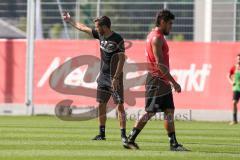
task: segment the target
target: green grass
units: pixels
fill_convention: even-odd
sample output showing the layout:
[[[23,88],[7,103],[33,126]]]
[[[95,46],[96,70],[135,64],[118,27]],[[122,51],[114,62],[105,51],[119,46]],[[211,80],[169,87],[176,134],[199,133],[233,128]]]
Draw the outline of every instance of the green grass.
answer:
[[[182,143],[186,147],[192,150],[191,152],[170,152],[167,136],[162,121],[150,121],[138,137],[137,142],[142,150],[126,150],[121,146],[120,133],[117,120],[112,119],[108,119],[106,131],[107,141],[95,141],[89,140],[98,133],[98,129],[97,120],[72,122],[61,121],[55,117],[45,116],[22,117],[8,116],[2,116],[0,119],[0,160],[48,160],[61,160],[66,159],[71,160],[82,159],[80,160],[99,159],[106,160],[115,159],[119,160],[123,159],[140,160],[154,159],[201,160],[240,160],[240,124],[231,126],[226,123],[214,122],[189,122],[177,121],[176,126],[178,141]],[[128,133],[134,123],[133,121],[128,121],[127,125]]]

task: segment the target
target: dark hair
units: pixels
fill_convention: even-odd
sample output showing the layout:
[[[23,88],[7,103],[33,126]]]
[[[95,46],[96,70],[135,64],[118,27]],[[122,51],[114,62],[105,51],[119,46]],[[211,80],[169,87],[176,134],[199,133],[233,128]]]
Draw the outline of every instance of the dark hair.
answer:
[[[111,26],[111,22],[110,18],[106,16],[101,16],[103,17],[99,17],[94,20],[94,22],[98,22],[100,26],[104,26],[104,25],[108,27],[109,29]]]
[[[168,22],[170,20],[174,20],[175,18],[176,17],[172,14],[174,13],[172,13],[168,10],[163,10],[161,11],[156,14],[155,25],[158,26],[160,25],[161,20],[165,20],[163,21]]]
[[[239,57],[240,57],[240,53],[236,56]]]

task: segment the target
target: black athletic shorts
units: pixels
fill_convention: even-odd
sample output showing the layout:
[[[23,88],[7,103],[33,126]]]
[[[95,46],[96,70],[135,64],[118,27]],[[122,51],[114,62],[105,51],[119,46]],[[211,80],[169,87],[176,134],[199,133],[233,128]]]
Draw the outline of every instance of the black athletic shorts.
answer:
[[[119,81],[119,88],[115,91],[113,91],[111,87],[106,85],[102,85],[99,83],[98,82],[97,93],[97,102],[102,103],[107,103],[109,100],[112,95],[112,99],[113,98],[115,104],[123,104],[124,102],[124,91],[123,80],[123,76],[120,76]],[[97,80],[100,81],[101,81],[101,79]]]
[[[163,112],[167,109],[174,109],[175,107],[174,105],[172,91],[171,86],[169,83],[162,79],[157,77],[153,77],[150,73],[148,73],[146,82],[145,87],[146,91],[145,92],[145,111],[148,112]]]
[[[240,97],[240,92],[238,91],[233,91],[233,100],[238,101]]]

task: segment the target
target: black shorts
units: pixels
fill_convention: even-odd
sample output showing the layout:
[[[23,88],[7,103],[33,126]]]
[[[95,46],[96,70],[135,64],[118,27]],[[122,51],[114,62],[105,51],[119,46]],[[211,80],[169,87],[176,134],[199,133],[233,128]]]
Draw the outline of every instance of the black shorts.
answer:
[[[169,83],[162,79],[157,77],[154,77],[149,73],[147,77],[145,88],[146,88],[145,95],[145,111],[148,112],[163,112],[167,109],[174,109],[175,107],[174,105],[172,91],[171,86]]]
[[[233,91],[233,100],[238,101],[240,97],[240,92],[238,91]]]
[[[119,79],[119,87],[116,91],[112,91],[112,88],[108,86],[103,86],[98,84],[97,91],[97,102],[102,103],[107,103],[109,100],[112,95],[112,99],[113,98],[115,104],[123,104],[124,102],[124,91],[123,80],[122,75]]]

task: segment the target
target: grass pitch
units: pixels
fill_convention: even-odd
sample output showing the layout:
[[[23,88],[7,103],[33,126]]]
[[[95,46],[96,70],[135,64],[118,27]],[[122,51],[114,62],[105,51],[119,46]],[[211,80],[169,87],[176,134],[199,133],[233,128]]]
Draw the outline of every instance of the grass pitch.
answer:
[[[119,160],[123,159],[138,160],[168,159],[187,160],[240,160],[240,124],[229,127],[228,123],[212,122],[204,122],[176,121],[176,130],[178,141],[188,148],[192,150],[191,152],[173,152],[169,151],[168,139],[162,121],[150,121],[145,128],[140,134],[137,140],[141,150],[127,150],[122,147],[120,139],[120,133],[118,121],[114,119],[107,119],[106,137],[107,141],[93,141],[91,140],[98,132],[97,120],[73,122],[68,122],[60,120],[55,117],[47,116],[35,116],[31,117],[11,116],[2,116],[0,119],[0,160],[62,160],[66,159],[71,160],[80,160],[99,159],[106,160],[115,159]],[[135,122],[127,121],[127,132],[129,132]]]

